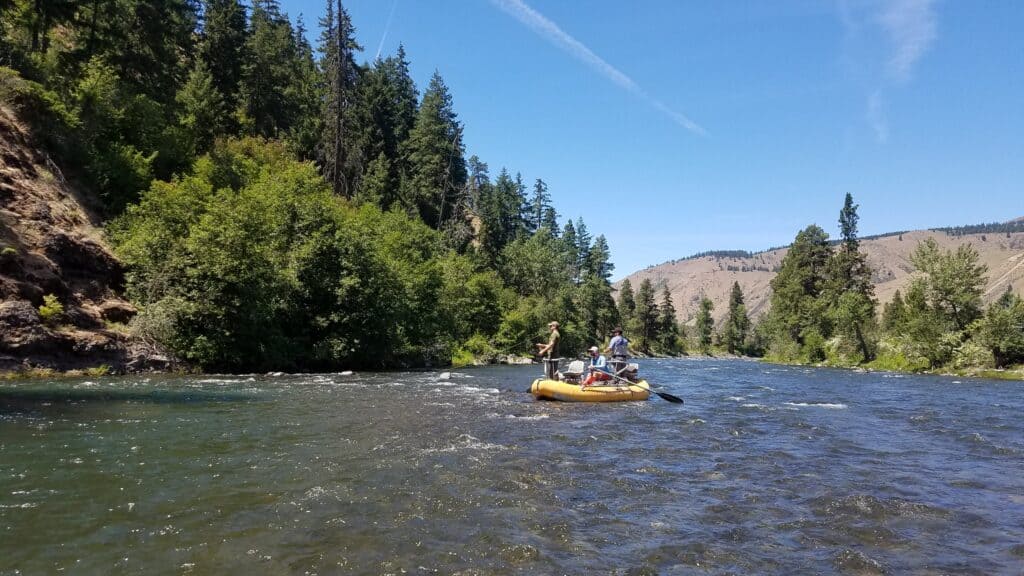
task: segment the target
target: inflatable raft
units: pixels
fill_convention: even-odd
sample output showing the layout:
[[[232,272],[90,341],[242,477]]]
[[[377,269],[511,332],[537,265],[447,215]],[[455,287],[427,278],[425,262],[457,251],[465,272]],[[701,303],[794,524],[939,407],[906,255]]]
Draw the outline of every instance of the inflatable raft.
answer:
[[[569,382],[538,378],[532,383],[530,391],[536,398],[574,402],[605,402],[638,401],[648,400],[650,394],[649,386],[644,379],[629,385],[598,385],[581,388],[579,383]]]

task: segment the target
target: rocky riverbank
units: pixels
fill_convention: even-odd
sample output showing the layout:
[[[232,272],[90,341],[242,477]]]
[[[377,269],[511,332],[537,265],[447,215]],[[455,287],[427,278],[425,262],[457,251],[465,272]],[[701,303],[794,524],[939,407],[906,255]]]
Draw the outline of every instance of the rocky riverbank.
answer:
[[[125,327],[137,311],[121,296],[125,272],[106,244],[95,211],[50,158],[33,144],[28,130],[9,109],[0,107],[0,282],[0,372],[30,372],[34,370],[81,370],[105,366],[108,371],[119,372],[170,368],[170,361],[152,346],[131,337]]]

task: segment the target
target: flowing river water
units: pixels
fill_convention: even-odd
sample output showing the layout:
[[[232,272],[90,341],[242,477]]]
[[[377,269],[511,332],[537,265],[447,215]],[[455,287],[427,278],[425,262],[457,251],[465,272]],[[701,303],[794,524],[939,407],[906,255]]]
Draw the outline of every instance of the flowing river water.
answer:
[[[683,406],[660,401],[599,405],[538,402],[525,392],[538,366],[456,369],[447,380],[439,372],[219,377],[144,376],[0,384],[0,574],[914,574],[1023,574],[1024,566],[1024,387],[1022,383],[785,367],[743,361],[653,360],[641,362],[644,376],[687,401]]]

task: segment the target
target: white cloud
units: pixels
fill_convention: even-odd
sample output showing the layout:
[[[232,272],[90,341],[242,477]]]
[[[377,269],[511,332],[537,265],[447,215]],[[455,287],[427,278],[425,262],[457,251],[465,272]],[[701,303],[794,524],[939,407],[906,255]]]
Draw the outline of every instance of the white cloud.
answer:
[[[927,51],[937,38],[937,19],[933,8],[934,0],[892,0],[886,7],[880,18],[881,23],[894,47],[894,52],[888,62],[888,72],[899,81],[908,81],[915,65]]]
[[[884,112],[884,104],[882,97],[881,90],[877,90],[868,97],[866,117],[868,122],[874,131],[878,141],[884,143],[888,140],[889,130],[887,121]]]
[[[555,23],[520,0],[491,0],[495,5],[556,46],[584,63],[618,86],[632,93],[646,101],[655,108],[668,116],[679,125],[699,135],[707,135],[705,130],[685,115],[672,109],[662,102],[651,96],[630,77],[607,62],[582,43],[563,30]]]

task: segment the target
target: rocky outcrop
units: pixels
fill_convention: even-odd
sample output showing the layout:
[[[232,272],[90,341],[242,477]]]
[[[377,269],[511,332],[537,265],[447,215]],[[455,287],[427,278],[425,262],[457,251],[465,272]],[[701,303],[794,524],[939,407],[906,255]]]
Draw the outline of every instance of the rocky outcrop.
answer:
[[[135,308],[120,296],[124,283],[124,270],[105,242],[94,211],[64,178],[58,167],[46,154],[32,145],[28,131],[9,110],[0,106],[0,371],[40,368],[71,370],[105,365],[116,371],[166,367],[167,360],[150,348],[128,336],[124,326],[135,315]],[[47,295],[55,296],[60,307],[50,307],[45,317],[39,312]]]

